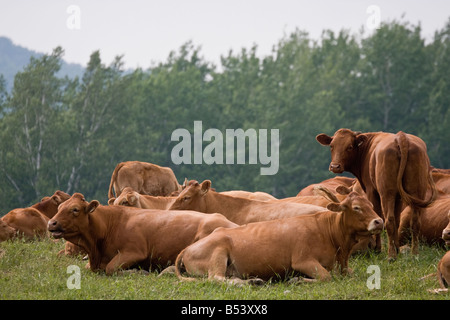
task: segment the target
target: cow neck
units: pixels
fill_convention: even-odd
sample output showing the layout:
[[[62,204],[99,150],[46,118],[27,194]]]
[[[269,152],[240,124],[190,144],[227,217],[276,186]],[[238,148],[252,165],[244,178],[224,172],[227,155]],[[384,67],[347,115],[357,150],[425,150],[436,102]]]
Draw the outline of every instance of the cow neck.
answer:
[[[89,226],[87,231],[83,233],[82,238],[83,243],[84,241],[85,249],[88,253],[90,261],[91,266],[95,268],[100,261],[100,254],[103,249],[103,246],[106,242],[112,226],[112,221],[111,216],[114,216],[113,212],[106,212],[103,206],[99,206],[95,211],[89,214]]]
[[[209,192],[206,198],[206,213],[220,213],[226,217],[229,220],[237,224],[242,224],[242,218],[244,218],[244,215],[240,214],[244,208],[246,208],[251,200],[225,195],[215,192]]]
[[[354,175],[358,180],[363,190],[366,191],[366,187],[364,181],[366,180],[365,177],[369,175],[369,161],[368,157],[369,155],[369,151],[371,148],[376,133],[364,133],[367,139],[358,149],[358,155],[356,161],[353,162],[348,171]]]
[[[327,225],[327,232],[329,236],[330,241],[337,251],[337,256],[345,256],[349,254],[352,248],[356,242],[355,236],[351,230],[349,230],[345,223],[345,217],[343,212],[327,212],[326,218],[327,220],[326,227]]]
[[[43,201],[42,201],[31,206],[31,207],[36,209],[37,210],[43,215],[49,218],[50,220],[56,214],[57,210],[57,209],[49,207],[52,205],[48,202],[53,200],[49,199]]]

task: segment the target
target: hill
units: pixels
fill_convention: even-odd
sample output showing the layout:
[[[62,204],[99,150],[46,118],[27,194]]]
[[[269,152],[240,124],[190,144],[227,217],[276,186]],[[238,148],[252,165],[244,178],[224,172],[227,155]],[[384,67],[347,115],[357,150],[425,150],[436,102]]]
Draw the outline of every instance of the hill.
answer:
[[[10,92],[13,86],[15,73],[21,71],[29,62],[31,56],[38,58],[44,54],[14,44],[11,39],[4,37],[0,37],[0,74],[2,74],[6,81],[7,90]],[[62,61],[61,69],[58,75],[62,77],[66,75],[72,78],[83,75],[84,67],[78,64],[69,63]]]

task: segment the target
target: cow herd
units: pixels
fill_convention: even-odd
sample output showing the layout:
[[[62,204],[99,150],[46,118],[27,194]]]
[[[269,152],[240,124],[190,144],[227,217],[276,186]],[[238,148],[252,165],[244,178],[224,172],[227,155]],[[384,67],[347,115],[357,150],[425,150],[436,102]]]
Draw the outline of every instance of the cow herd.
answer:
[[[335,177],[304,188],[294,197],[278,199],[267,193],[236,190],[217,192],[209,179],[202,182],[187,179],[180,185],[171,169],[145,162],[131,161],[119,163],[112,174],[108,195],[108,205],[101,205],[97,200],[87,201],[81,193],[67,194],[59,190],[30,207],[14,209],[0,219],[0,241],[22,237],[29,239],[51,235],[55,239],[65,238],[65,247],[59,254],[87,254],[89,261],[87,267],[94,271],[103,271],[110,275],[123,269],[138,268],[175,272],[182,281],[189,281],[205,276],[212,280],[241,284],[251,283],[257,284],[276,277],[283,279],[300,274],[302,281],[331,280],[330,271],[335,269],[342,274],[348,274],[348,259],[353,252],[364,250],[381,250],[382,243],[380,233],[386,229],[388,258],[395,261],[401,246],[411,241],[411,252],[418,255],[418,240],[433,244],[450,245],[450,170],[431,168],[425,144],[419,137],[401,132],[394,134],[382,132],[362,133],[340,128],[332,137],[321,133],[315,138],[321,145],[330,146],[331,158],[329,170],[335,173],[351,172],[356,178]],[[438,263],[437,272],[442,291],[446,289],[450,280],[450,252],[446,253]]]

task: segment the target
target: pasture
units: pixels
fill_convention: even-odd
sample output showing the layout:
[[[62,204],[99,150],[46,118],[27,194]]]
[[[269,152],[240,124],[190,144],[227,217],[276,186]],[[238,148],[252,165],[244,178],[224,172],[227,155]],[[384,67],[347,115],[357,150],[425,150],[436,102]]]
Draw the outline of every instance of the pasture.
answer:
[[[140,273],[115,274],[109,277],[102,273],[95,273],[85,269],[86,261],[78,257],[57,256],[58,251],[63,248],[63,240],[56,242],[52,238],[39,241],[9,240],[0,244],[0,300],[157,300],[449,300],[449,294],[432,294],[426,290],[439,287],[435,277],[419,281],[422,276],[435,272],[438,261],[445,253],[447,249],[421,244],[419,258],[407,253],[400,254],[396,262],[388,262],[386,246],[379,254],[371,252],[350,257],[349,265],[353,270],[353,274],[345,277],[334,274],[332,281],[325,283],[307,283],[293,284],[286,281],[277,281],[269,282],[262,286],[247,286],[239,287],[221,283],[216,283],[201,279],[195,282],[180,282],[175,275],[165,275],[157,278],[157,272],[151,272],[147,275]],[[370,289],[366,283],[376,284],[370,277],[374,275],[369,266],[378,266],[380,273],[380,287]],[[68,284],[74,284],[69,266],[79,266],[79,289],[69,289]],[[383,232],[383,240],[386,241],[386,236]]]

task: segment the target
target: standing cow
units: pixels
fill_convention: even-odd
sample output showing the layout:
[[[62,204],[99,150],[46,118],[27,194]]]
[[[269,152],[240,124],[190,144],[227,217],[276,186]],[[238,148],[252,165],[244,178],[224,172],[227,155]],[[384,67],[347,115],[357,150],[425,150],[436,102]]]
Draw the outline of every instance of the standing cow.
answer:
[[[430,164],[425,143],[419,137],[401,132],[395,134],[382,132],[366,133],[354,132],[348,129],[340,129],[331,137],[325,134],[316,135],[316,139],[321,145],[330,146],[331,152],[331,161],[329,170],[335,173],[349,172],[356,176],[367,196],[374,205],[376,212],[384,217],[389,241],[388,256],[390,260],[396,259],[399,247],[398,229],[402,207],[402,201],[407,205],[411,206],[413,212],[411,216],[412,242],[412,250],[413,254],[418,254],[418,244],[419,216],[423,208],[432,203],[436,194],[436,188],[430,172]],[[381,244],[379,239],[376,247],[380,248]],[[427,191],[431,189],[431,195],[427,195]]]

